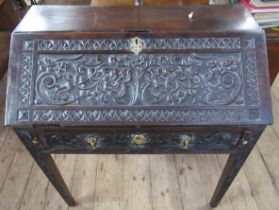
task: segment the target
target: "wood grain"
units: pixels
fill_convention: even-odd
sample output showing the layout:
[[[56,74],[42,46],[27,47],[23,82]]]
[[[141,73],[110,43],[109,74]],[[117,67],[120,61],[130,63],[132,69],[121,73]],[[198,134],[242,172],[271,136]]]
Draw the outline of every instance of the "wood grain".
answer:
[[[76,161],[72,183],[72,193],[75,198],[78,205],[74,207],[70,207],[69,210],[90,210],[93,208],[94,204],[94,193],[97,169],[97,155],[78,155]]]
[[[174,155],[152,155],[154,156],[149,156],[150,166],[151,179],[152,189],[151,187],[152,193],[152,198],[154,210],[164,210],[173,209],[182,210],[184,209],[183,205],[180,186],[178,180],[178,174],[176,169],[176,165]]]
[[[97,171],[95,184],[94,197],[94,210],[105,210],[111,208],[111,209],[120,210],[124,208],[123,198],[124,192],[123,193],[124,185],[123,179],[124,173],[124,156],[118,155],[99,155],[98,158]]]

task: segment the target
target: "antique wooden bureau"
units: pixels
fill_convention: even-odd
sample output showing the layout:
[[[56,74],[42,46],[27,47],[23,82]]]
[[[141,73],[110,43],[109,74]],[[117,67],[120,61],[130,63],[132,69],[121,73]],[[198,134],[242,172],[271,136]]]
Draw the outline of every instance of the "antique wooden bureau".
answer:
[[[69,205],[76,205],[72,197],[51,157],[50,153],[134,153],[138,154],[169,153],[230,153],[229,158],[211,201],[211,206],[216,206],[230,185],[267,124],[271,123],[272,119],[265,36],[248,12],[240,5],[230,6],[162,7],[111,7],[105,8],[49,6],[36,6],[32,8],[12,34],[9,68],[5,124],[12,127],[48,178]]]

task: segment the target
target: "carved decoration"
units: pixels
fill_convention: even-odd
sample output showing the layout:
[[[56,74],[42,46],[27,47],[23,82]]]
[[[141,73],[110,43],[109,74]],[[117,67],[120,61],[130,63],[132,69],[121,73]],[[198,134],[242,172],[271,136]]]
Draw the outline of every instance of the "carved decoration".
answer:
[[[136,134],[122,133],[78,133],[58,133],[52,134],[54,133],[45,134],[45,138],[47,142],[50,149],[51,150],[76,149],[78,150],[87,149],[91,150],[91,148],[87,141],[88,137],[93,137],[97,139],[98,145],[97,149],[107,149],[114,148],[118,146],[123,149],[133,150],[134,149],[142,149],[152,147],[162,150],[165,148],[170,149],[175,147],[179,149],[183,149],[182,140],[182,136],[186,134],[186,135],[191,136],[191,141],[188,148],[201,149],[205,149],[210,150],[210,148],[219,149],[228,149],[237,145],[240,139],[240,133],[223,131],[216,132],[212,132],[201,133],[195,132],[187,132],[165,133],[145,133],[140,135],[144,135],[147,140],[144,144],[140,145],[135,145],[133,142],[133,136]]]
[[[235,122],[247,119],[246,118],[246,111],[242,109],[232,110],[190,110],[162,110],[158,109],[154,110],[136,109],[126,109],[84,110],[67,110],[34,110],[32,120],[39,122],[57,122],[61,121],[68,122],[74,121],[85,122],[91,122],[114,121],[118,122],[125,121],[147,121],[164,122],[168,121],[183,122]]]
[[[23,53],[22,56],[21,67],[19,70],[19,89],[18,100],[19,106],[24,106],[26,107],[30,105],[31,84],[32,80],[33,56],[31,53]]]
[[[33,51],[41,50],[48,51],[58,50],[62,51],[81,50],[104,50],[129,49],[130,40],[109,40],[37,40],[24,42],[21,66],[18,70],[19,82],[17,121],[46,121],[53,122],[78,120],[82,122],[97,121],[157,121],[200,122],[234,122],[242,120],[260,120],[259,102],[259,98],[255,52],[250,50],[255,47],[254,39],[244,39],[240,47],[240,38],[171,38],[169,39],[144,39],[146,49],[236,49],[244,48],[249,49],[240,53],[184,53],[142,54],[138,55],[126,54],[47,54],[40,52],[32,80],[33,60]],[[87,105],[96,106],[96,110],[69,110],[63,106],[63,110],[39,109],[39,105]],[[217,105],[228,106],[228,110],[205,109],[207,105]],[[193,110],[189,109],[185,110],[168,108],[172,106],[198,106],[199,108]],[[164,109],[143,109],[149,105],[164,106]],[[31,85],[35,85],[34,96],[31,100]],[[122,106],[122,109],[103,108],[109,106]],[[36,105],[31,112],[27,109],[32,103]],[[127,106],[143,106],[129,110]],[[243,87],[243,77],[247,79],[247,84]],[[247,97],[244,101],[244,92]],[[252,107],[244,107],[245,104]],[[34,80],[35,84],[31,84]]]
[[[234,53],[227,54],[189,53],[169,54],[141,54],[137,56],[131,54],[89,55],[80,55],[76,54],[72,55],[40,55],[38,62],[38,70],[36,78],[36,92],[35,104],[64,105],[70,105],[74,104],[83,105],[154,105],[223,105],[243,105],[244,103],[242,87],[243,83],[242,78],[240,54]]]
[[[254,49],[255,47],[255,40],[252,38],[245,38],[247,39],[243,39],[243,48],[248,49]]]
[[[225,37],[217,38],[211,37],[213,38],[181,38],[147,39],[143,39],[145,43],[145,49],[200,49],[239,49],[241,46],[240,42],[240,38],[227,38]],[[131,39],[98,39],[84,40],[38,40],[38,50],[55,51],[68,51],[91,50],[130,50],[130,45]]]
[[[24,51],[33,51],[34,49],[34,41],[30,41],[32,40],[28,41],[24,41],[23,48]]]
[[[244,52],[244,66],[247,77],[247,104],[250,105],[259,105],[259,95],[258,86],[257,73],[255,52],[247,51],[249,52]]]

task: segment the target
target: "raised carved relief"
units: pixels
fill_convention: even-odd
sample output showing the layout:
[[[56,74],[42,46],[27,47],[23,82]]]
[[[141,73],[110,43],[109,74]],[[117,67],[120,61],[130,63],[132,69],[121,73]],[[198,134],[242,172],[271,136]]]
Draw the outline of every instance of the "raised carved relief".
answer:
[[[22,66],[18,70],[19,82],[17,121],[48,121],[52,122],[77,120],[86,122],[93,121],[165,121],[196,122],[217,121],[226,122],[242,120],[260,120],[260,113],[257,107],[251,109],[242,107],[246,104],[248,105],[259,106],[259,100],[255,52],[246,50],[242,53],[175,53],[149,54],[141,53],[140,55],[126,54],[45,54],[41,51],[101,50],[129,49],[129,40],[96,40],[43,40],[25,41],[23,45]],[[145,39],[145,49],[192,49],[227,49],[254,48],[254,39],[242,40],[242,46],[240,46],[240,38],[183,38],[174,39]],[[199,106],[200,108],[192,110],[167,109],[147,110],[142,107],[131,110],[125,108],[121,109],[113,109],[109,108],[92,110],[68,110],[63,106],[63,110],[41,109],[34,108],[32,112],[21,107],[29,107],[33,101],[34,105],[79,105],[102,106],[156,105],[167,106],[173,105],[180,106]],[[222,110],[212,109],[204,110],[206,105],[217,105],[234,106],[234,109]],[[32,79],[33,61],[33,53],[27,51],[39,52],[33,77],[37,79]],[[33,97],[31,100],[31,84],[35,87]],[[247,78],[247,86],[243,85],[243,78]],[[244,102],[244,92],[247,96]]]
[[[244,52],[244,69],[246,73],[247,71],[247,100],[247,105],[259,105],[259,96],[258,85],[257,74],[256,61],[256,57],[255,52],[247,51],[248,52]]]
[[[215,38],[165,38],[161,39],[157,38],[151,39],[143,39],[145,43],[145,49],[200,49],[239,49],[241,46],[240,42],[240,38],[224,38],[226,37]],[[98,39],[84,40],[38,40],[38,50],[55,51],[68,51],[91,50],[130,50],[130,43],[132,39]]]
[[[155,105],[241,105],[244,103],[242,87],[243,86],[240,54],[236,53],[225,54],[215,53],[178,53],[166,54],[142,54],[138,55],[126,54],[81,55],[77,54],[67,55],[49,55],[43,54],[39,56],[38,63],[38,68],[36,78],[35,104],[64,105],[72,104],[83,105]]]
[[[245,38],[247,39],[243,39],[242,45],[243,43],[243,48],[248,49],[254,49],[255,47],[255,40],[252,38]]]
[[[246,115],[246,111],[244,109],[220,110],[215,109],[209,110],[162,110],[158,109],[154,110],[144,109],[121,109],[89,110],[51,110],[34,110],[32,120],[38,122],[57,122],[61,121],[68,122],[76,121],[83,122],[103,122],[110,121],[119,122],[123,121],[136,122],[165,122],[169,121],[182,122],[186,123],[189,122],[231,122],[235,122],[247,119]]]
[[[206,150],[215,149],[228,149],[237,145],[240,139],[240,133],[223,131],[216,132],[211,132],[202,133],[194,132],[158,133],[145,133],[140,135],[144,135],[147,140],[144,144],[138,145],[133,144],[133,138],[134,134],[124,133],[86,133],[88,132],[80,133],[53,133],[45,134],[44,136],[48,144],[48,147],[52,150],[74,149],[81,150],[87,149],[91,150],[91,147],[87,140],[88,138],[93,136],[98,143],[98,149],[104,150],[115,149],[131,150],[136,149],[143,149],[152,147],[152,150],[157,149],[161,150],[174,148],[183,149],[182,140],[181,136],[186,135],[191,136],[191,141],[189,145],[189,149],[208,149]]]
[[[30,105],[31,86],[32,80],[33,59],[33,54],[29,53],[23,53],[22,56],[21,64],[21,68],[19,70],[19,87],[18,100],[19,106],[24,106],[26,107]]]

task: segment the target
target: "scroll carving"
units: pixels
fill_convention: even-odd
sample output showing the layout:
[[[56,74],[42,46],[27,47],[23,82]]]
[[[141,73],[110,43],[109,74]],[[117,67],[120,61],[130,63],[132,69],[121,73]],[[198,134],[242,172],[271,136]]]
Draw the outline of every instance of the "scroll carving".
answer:
[[[81,55],[77,54],[69,55],[48,55],[44,54],[40,55],[38,62],[38,70],[36,78],[36,93],[35,104],[64,105],[69,105],[73,104],[82,105],[105,105],[109,106],[116,105],[197,105],[240,105],[244,103],[242,87],[243,86],[240,54],[236,53],[232,54],[186,53],[171,53],[166,54],[141,54],[136,56],[131,54],[125,54]]]
[[[260,120],[259,101],[259,96],[255,52],[255,39],[225,38],[185,38],[145,39],[145,49],[172,49],[176,50],[193,49],[242,49],[242,52],[222,52],[209,53],[198,51],[194,53],[143,53],[136,55],[129,53],[115,53],[105,54],[82,52],[98,50],[130,50],[130,39],[58,40],[26,40],[23,44],[22,49],[21,66],[18,70],[18,100],[17,121],[40,121],[57,122],[61,121],[68,122],[78,120],[82,122],[127,121],[153,121],[202,122],[233,122],[251,120]],[[90,110],[81,109],[69,110],[68,106],[76,106],[91,106]],[[48,108],[43,108],[43,105],[63,105],[63,110]],[[226,106],[225,110],[208,108],[212,106]],[[194,109],[180,109],[179,106],[198,107]],[[163,108],[149,109],[153,106],[163,106]],[[37,60],[33,62],[33,52]],[[34,105],[31,111],[27,108]],[[52,53],[52,51],[60,51],[60,53]],[[169,108],[176,105],[177,109]],[[247,80],[244,85],[243,78]]]

